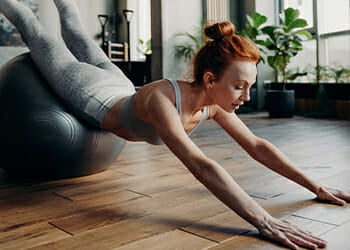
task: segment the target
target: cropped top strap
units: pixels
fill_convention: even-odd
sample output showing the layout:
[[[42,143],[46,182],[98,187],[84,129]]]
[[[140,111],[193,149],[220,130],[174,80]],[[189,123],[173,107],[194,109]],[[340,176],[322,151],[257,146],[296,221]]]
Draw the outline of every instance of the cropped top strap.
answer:
[[[201,119],[197,124],[188,134],[189,136],[204,122],[209,119],[209,107],[207,106],[205,107],[204,107],[203,111],[203,115]]]
[[[121,125],[128,133],[137,139],[145,141],[152,144],[157,145],[164,144],[153,125],[138,118],[135,113],[134,102],[135,94],[127,97],[122,101],[120,105],[118,114]],[[179,86],[176,80],[168,80],[172,85],[174,89],[175,97],[175,104],[180,117],[182,113],[181,94]],[[208,107],[204,107],[203,111],[203,115],[201,119],[197,125],[188,133],[189,135],[204,121],[208,119],[209,115],[209,111]]]
[[[181,117],[182,113],[182,107],[181,92],[178,84],[176,80],[170,79],[172,80],[169,80],[172,85],[174,89],[175,95],[175,102],[176,108],[178,112],[178,113]]]
[[[183,115],[182,114],[182,105],[181,92],[179,86],[179,85],[176,80],[170,79],[169,80],[172,85],[174,89],[175,95],[175,103],[179,116]],[[205,121],[209,118],[209,109],[206,105],[203,110],[203,115],[201,119],[197,125],[187,134],[190,135]]]

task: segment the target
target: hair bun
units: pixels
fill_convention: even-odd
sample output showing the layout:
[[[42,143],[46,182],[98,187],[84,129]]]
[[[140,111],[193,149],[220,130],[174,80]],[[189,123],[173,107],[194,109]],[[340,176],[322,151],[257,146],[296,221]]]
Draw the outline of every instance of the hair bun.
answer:
[[[221,22],[210,25],[205,27],[204,32],[207,37],[216,41],[219,41],[226,37],[232,37],[235,33],[236,29],[234,25],[230,22],[228,21],[224,21],[226,22]]]

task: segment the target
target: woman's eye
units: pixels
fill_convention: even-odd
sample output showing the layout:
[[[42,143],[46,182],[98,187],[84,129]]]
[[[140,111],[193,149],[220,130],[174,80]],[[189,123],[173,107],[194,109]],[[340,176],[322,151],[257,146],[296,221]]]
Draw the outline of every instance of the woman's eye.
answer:
[[[239,90],[243,90],[245,88],[242,86],[235,86],[235,89]]]

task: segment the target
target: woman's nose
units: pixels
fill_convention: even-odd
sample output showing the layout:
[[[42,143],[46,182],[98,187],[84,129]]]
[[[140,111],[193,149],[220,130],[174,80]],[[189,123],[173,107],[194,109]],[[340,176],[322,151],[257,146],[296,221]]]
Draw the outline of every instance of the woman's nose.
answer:
[[[246,92],[245,90],[243,94],[242,92],[241,99],[242,101],[247,102],[250,100],[250,95],[249,90],[246,90]]]

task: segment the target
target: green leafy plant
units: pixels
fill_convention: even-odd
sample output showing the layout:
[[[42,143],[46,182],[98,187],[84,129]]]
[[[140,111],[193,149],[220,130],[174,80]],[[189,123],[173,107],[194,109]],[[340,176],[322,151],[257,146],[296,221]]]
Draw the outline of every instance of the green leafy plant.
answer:
[[[286,74],[285,76],[287,81],[293,82],[294,81],[301,77],[304,77],[308,75],[308,72],[304,71],[299,68],[294,69],[286,70]]]
[[[146,41],[145,41],[141,39],[138,40],[138,45],[137,50],[144,55],[148,55],[153,53],[152,52],[151,39],[150,39]]]
[[[178,33],[174,36],[181,39],[181,43],[175,45],[175,57],[179,58],[183,58],[186,61],[190,61],[199,48],[202,46],[205,40],[205,36],[203,33],[203,29],[205,25],[204,21],[201,21],[201,26],[196,28],[193,33],[185,32]]]
[[[287,70],[286,76],[288,80],[293,81],[299,81],[298,77],[307,75],[306,82],[321,83],[350,83],[350,69],[346,67],[339,65],[333,65],[323,66],[324,65],[315,66],[309,65],[302,69],[297,68]],[[296,79],[288,77],[289,75],[298,74]]]
[[[301,29],[307,26],[307,22],[305,19],[299,18],[300,14],[298,10],[292,8],[288,8],[283,11],[280,15],[280,24],[276,25],[272,25],[266,26],[262,28],[262,32],[268,36],[263,43],[264,45],[270,53],[267,57],[267,61],[269,65],[277,71],[278,77],[282,79],[283,85],[283,89],[285,89],[285,84],[287,80],[286,73],[286,67],[290,62],[291,58],[297,55],[303,48],[302,40],[307,39],[311,39],[312,35],[305,29]]]
[[[328,68],[335,81],[335,83],[342,83],[349,82],[350,80],[350,69],[348,68],[343,67],[339,66],[332,66]]]
[[[315,66],[313,69],[314,80],[317,84],[321,82],[331,82],[331,80],[330,80],[332,77],[328,66],[318,65],[319,66]]]
[[[245,37],[248,38],[255,43],[256,43],[260,50],[261,54],[260,62],[261,60],[264,64],[265,62],[264,57],[263,59],[263,54],[266,54],[265,47],[265,41],[260,38],[263,34],[262,29],[262,25],[267,22],[267,17],[256,12],[254,12],[254,13],[250,15],[246,15],[247,21],[244,27],[239,33]]]

